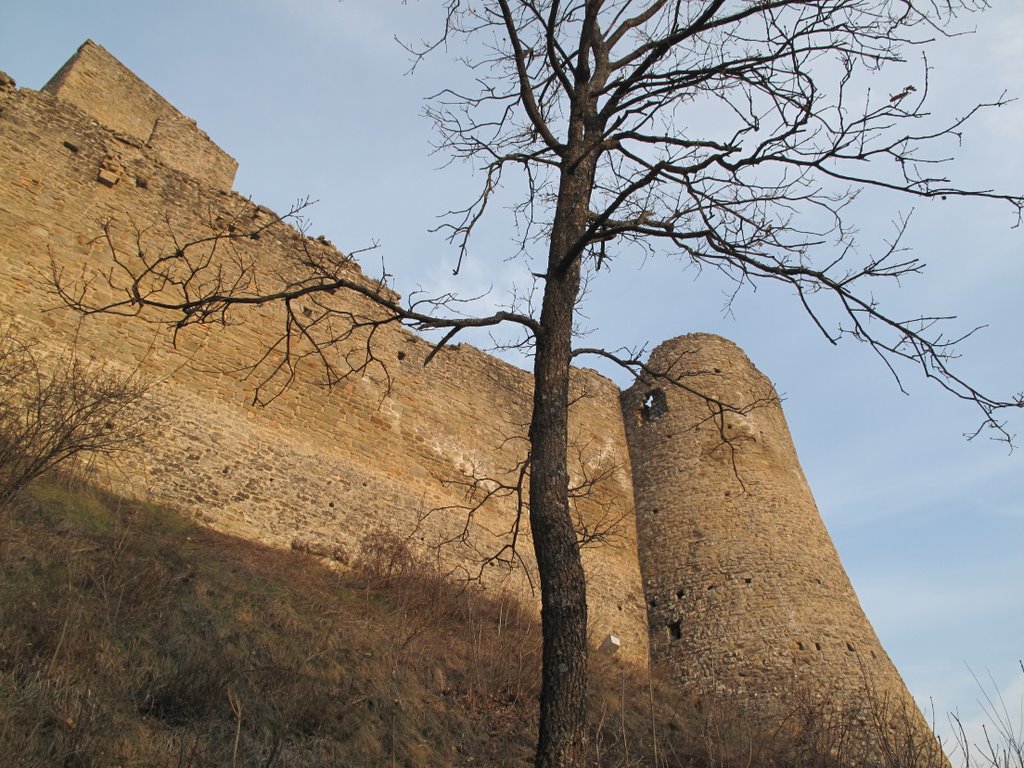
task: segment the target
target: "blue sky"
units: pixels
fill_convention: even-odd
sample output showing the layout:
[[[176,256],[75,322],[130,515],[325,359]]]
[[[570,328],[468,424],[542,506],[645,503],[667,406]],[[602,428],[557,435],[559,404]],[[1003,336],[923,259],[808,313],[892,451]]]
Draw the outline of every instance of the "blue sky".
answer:
[[[940,720],[955,708],[969,721],[976,716],[978,692],[970,668],[1020,698],[1024,681],[1017,663],[1024,651],[1024,446],[1014,454],[983,438],[968,444],[961,435],[976,426],[976,414],[907,369],[903,396],[888,372],[868,351],[851,344],[830,347],[785,291],[769,287],[741,294],[728,314],[722,311],[727,286],[665,258],[643,264],[615,263],[610,278],[596,284],[583,310],[593,346],[649,345],[692,330],[717,332],[737,342],[780,390],[805,472],[864,608],[915,696],[934,703]],[[447,209],[470,201],[477,180],[471,168],[432,153],[431,125],[420,116],[424,97],[458,77],[442,55],[409,76],[409,60],[392,38],[418,39],[438,30],[437,1],[359,0],[180,0],[174,3],[134,0],[0,0],[0,66],[24,87],[39,88],[87,37],[103,45],[201,127],[240,163],[235,189],[282,213],[299,197],[316,197],[311,234],[323,233],[344,251],[381,243],[363,262],[366,272],[379,275],[382,259],[400,291],[454,289],[499,303],[527,267],[513,260],[509,219],[499,215],[490,224],[459,279],[451,276],[456,253],[430,230]],[[1024,228],[1013,229],[1009,206],[911,201],[888,195],[865,195],[854,209],[866,248],[891,236],[893,217],[914,208],[908,241],[928,266],[926,274],[878,295],[899,315],[923,311],[958,314],[957,329],[989,326],[962,346],[962,372],[984,389],[1006,396],[1024,389]],[[994,0],[992,12],[963,21],[976,34],[938,42],[929,52],[934,112],[957,117],[974,102],[1024,93],[1024,2]],[[1024,107],[1018,102],[980,118],[957,150],[954,180],[1021,192],[1024,185]],[[891,82],[920,78],[917,55]],[[1024,414],[1010,426],[1024,436]]]

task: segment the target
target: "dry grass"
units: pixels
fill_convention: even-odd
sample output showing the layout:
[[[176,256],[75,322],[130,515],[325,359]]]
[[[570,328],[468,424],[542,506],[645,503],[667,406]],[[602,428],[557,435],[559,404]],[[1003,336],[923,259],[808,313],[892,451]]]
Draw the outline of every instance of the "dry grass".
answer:
[[[383,531],[368,539],[349,574],[335,574],[314,557],[271,549],[196,526],[165,510],[90,492],[72,491],[49,479],[0,518],[0,750],[5,768],[56,766],[387,766],[526,765],[531,759],[539,678],[539,629],[533,617],[512,599],[450,584],[401,548],[400,542]],[[650,765],[646,687],[627,680],[630,696],[618,696],[626,674],[612,664],[594,677],[597,700],[614,699],[598,713],[607,733],[597,733],[602,765]]]
[[[196,526],[167,510],[68,487],[49,478],[0,515],[0,760],[4,768],[252,767],[375,766],[523,766],[531,763],[539,685],[539,628],[532,614],[510,598],[447,582],[384,529],[366,538],[348,573],[339,575],[309,555],[271,549]],[[592,655],[591,765],[609,768],[738,768],[768,766],[811,768],[862,765],[849,721],[826,716],[810,697],[795,697],[791,711],[766,710],[749,701],[703,699],[686,703],[663,676],[625,668],[615,657]],[[875,764],[893,768],[932,768],[902,747]]]

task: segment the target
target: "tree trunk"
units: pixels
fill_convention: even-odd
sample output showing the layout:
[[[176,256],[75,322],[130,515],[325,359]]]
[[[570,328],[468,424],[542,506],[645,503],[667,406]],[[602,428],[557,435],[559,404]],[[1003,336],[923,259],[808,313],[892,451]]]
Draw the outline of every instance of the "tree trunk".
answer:
[[[530,520],[541,585],[543,637],[543,675],[536,768],[570,768],[583,765],[586,753],[587,665],[588,653],[586,587],[576,534],[569,511],[567,455],[569,380],[574,312],[580,285],[580,258],[567,258],[585,229],[594,172],[594,162],[564,162],[551,240],[541,319],[542,330],[537,339],[534,376],[535,390],[531,432]]]

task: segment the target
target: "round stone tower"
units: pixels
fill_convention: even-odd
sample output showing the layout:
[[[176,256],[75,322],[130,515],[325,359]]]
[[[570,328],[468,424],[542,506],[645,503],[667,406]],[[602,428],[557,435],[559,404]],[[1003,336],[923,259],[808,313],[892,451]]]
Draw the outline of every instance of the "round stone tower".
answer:
[[[830,711],[886,712],[917,730],[928,727],[863,612],[819,514],[799,464],[774,386],[733,343],[712,335],[694,334],[663,342],[650,357],[650,373],[623,394],[622,403],[633,470],[639,553],[649,615],[651,660],[669,663],[683,687],[698,695],[733,694],[747,701],[791,705],[794,699],[811,694],[827,699]]]

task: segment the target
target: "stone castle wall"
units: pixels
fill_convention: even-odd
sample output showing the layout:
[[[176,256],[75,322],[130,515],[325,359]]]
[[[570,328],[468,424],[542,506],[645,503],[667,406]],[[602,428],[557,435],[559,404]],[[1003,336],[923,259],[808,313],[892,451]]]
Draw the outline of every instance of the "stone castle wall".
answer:
[[[529,374],[466,345],[447,346],[425,367],[431,344],[393,324],[377,329],[372,340],[373,362],[330,387],[322,386],[322,369],[310,358],[299,363],[295,382],[265,407],[252,406],[254,384],[270,369],[243,370],[275,342],[283,320],[279,306],[255,310],[228,327],[193,328],[175,338],[151,317],[80,317],[63,307],[54,289],[54,273],[67,288],[89,284],[92,298],[116,301],[128,295],[93,279],[117,257],[170,252],[182,243],[212,236],[222,264],[253,265],[264,292],[288,276],[295,257],[331,260],[370,289],[375,284],[333,247],[279,222],[275,214],[229,191],[235,162],[102,48],[87,42],[42,92],[0,86],[0,299],[9,317],[57,350],[75,341],[79,354],[142,373],[153,383],[151,433],[143,450],[124,458],[106,479],[117,490],[159,499],[224,530],[285,547],[298,540],[319,550],[354,553],[362,536],[383,524],[450,566],[476,575],[481,560],[507,542],[515,512],[507,498],[494,500],[467,519],[467,487],[475,477],[510,481],[524,454],[532,391]],[[684,686],[783,699],[803,685],[829,689],[839,701],[870,685],[904,703],[910,698],[863,613],[812,500],[772,386],[734,345],[714,336],[696,335],[665,342],[652,356],[649,367],[682,377],[683,389],[647,378],[624,393],[594,371],[573,371],[571,472],[575,480],[604,475],[592,494],[577,501],[577,512],[588,526],[614,521],[612,541],[584,550],[594,643],[613,633],[622,639],[622,655],[644,665],[649,657],[671,664]],[[532,555],[527,528],[518,548],[526,567],[483,566],[484,582],[505,584],[531,600]],[[368,339],[357,333],[335,349],[331,362],[341,370],[364,363]],[[369,300],[340,295],[331,299],[355,318],[375,318],[377,310]],[[751,409],[719,417],[690,389]],[[226,237],[261,227],[259,239]]]
[[[62,307],[53,285],[51,260],[67,286],[79,285],[112,262],[104,224],[119,255],[166,252],[179,243],[224,231],[269,225],[259,238],[217,243],[227,261],[255,262],[268,285],[297,253],[345,261],[333,248],[274,221],[274,213],[164,163],[162,157],[99,121],[109,113],[104,105],[98,118],[49,93],[20,89],[0,95],[0,299],[9,315],[29,329],[40,329],[55,349],[76,339],[79,353],[144,373],[153,382],[154,426],[143,452],[123,458],[110,480],[119,490],[155,498],[195,514],[214,527],[287,547],[295,540],[354,554],[363,535],[381,525],[411,537],[429,553],[442,541],[460,539],[440,550],[444,563],[475,573],[481,558],[497,551],[514,522],[510,501],[499,498],[475,514],[465,542],[467,482],[482,476],[507,481],[524,454],[532,381],[527,373],[464,344],[445,348],[424,368],[430,344],[397,326],[376,331],[372,350],[379,362],[329,388],[320,385],[320,370],[311,360],[299,366],[297,382],[264,408],[251,405],[254,380],[231,372],[253,361],[273,342],[283,319],[275,307],[243,317],[232,327],[189,330],[172,347],[170,329],[134,318],[108,317],[81,318]],[[592,496],[578,500],[579,514],[592,522],[616,519],[613,543],[585,550],[595,642],[612,633],[622,638],[622,655],[646,664],[647,635],[632,513],[632,485],[615,384],[592,372],[576,371],[571,430],[582,457],[574,474],[608,474]],[[526,565],[510,574],[497,564],[484,569],[487,583],[502,582],[532,600],[532,552],[527,523],[518,551]],[[376,309],[366,300],[347,299],[344,308],[358,317],[372,317]],[[340,370],[366,341],[358,337],[333,360]],[[94,284],[93,298],[123,298]],[[351,276],[373,286],[351,262]]]

